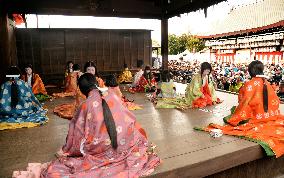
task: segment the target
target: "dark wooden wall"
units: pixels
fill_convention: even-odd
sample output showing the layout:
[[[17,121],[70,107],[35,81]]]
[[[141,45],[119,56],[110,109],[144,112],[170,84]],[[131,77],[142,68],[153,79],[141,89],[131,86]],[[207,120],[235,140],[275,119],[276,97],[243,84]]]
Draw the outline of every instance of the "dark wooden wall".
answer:
[[[0,12],[0,84],[3,82],[5,77],[6,71],[7,68],[12,65],[17,65],[16,46],[15,31],[15,27],[13,21],[11,21],[8,17],[8,15],[2,12]]]
[[[34,70],[41,75],[45,82],[49,83],[53,81],[63,79],[65,66],[67,61],[72,61],[79,64],[82,70],[85,63],[89,60],[96,62],[99,73],[118,72],[123,70],[124,63],[126,63],[130,69],[135,69],[137,66],[137,60],[142,59],[145,65],[151,64],[151,53],[152,49],[151,38],[151,30],[120,30],[98,29],[17,29],[16,33],[18,64],[23,67],[26,63],[30,63],[34,66]]]

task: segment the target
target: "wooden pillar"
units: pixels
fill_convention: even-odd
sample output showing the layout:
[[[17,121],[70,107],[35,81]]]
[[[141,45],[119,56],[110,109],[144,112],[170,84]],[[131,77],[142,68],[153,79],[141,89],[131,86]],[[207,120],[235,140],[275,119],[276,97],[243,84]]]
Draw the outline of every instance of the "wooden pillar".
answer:
[[[168,19],[166,18],[162,18],[161,23],[161,46],[162,62],[162,69],[164,70],[168,70]]]
[[[17,63],[16,56],[16,43],[14,31],[14,27],[10,25],[9,19],[7,13],[3,12],[0,12],[0,58],[0,69],[1,67],[0,74],[0,84],[2,83],[5,78],[6,70],[7,70],[9,66],[18,64]]]
[[[1,13],[0,16],[0,52],[0,64],[1,68],[0,73],[0,83],[2,83],[5,77],[6,70],[9,65],[11,64],[11,61],[9,61],[8,50],[9,52],[8,35],[8,27],[9,23],[8,22],[8,18],[7,14],[0,12]]]

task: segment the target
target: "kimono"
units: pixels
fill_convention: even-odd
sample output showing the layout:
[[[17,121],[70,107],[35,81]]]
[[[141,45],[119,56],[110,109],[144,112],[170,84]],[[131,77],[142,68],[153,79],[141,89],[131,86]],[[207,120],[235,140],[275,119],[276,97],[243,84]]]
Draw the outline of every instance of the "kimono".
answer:
[[[132,75],[128,68],[125,68],[125,69],[122,73],[118,78],[118,83],[132,83],[132,78],[133,80]]]
[[[177,96],[175,88],[177,88],[176,87],[172,80],[169,82],[162,82],[159,86],[160,93],[156,96],[154,97],[157,97],[156,102],[154,99],[156,106],[154,107],[159,108],[176,108],[176,106],[174,105],[168,104],[171,100],[175,100],[175,99]]]
[[[75,96],[77,92],[78,87],[77,85],[77,81],[81,73],[81,72],[74,71],[74,72],[69,73],[67,77],[66,76],[65,90],[64,92],[58,93],[53,93],[52,95],[55,97],[60,97],[58,98],[70,96]]]
[[[132,93],[139,92],[155,92],[153,91],[157,88],[155,88],[157,84],[154,78],[148,80],[142,75],[139,80],[137,85],[135,86],[137,87],[133,87],[128,90]]]
[[[185,96],[186,104],[192,107],[193,108],[202,108],[208,105],[212,105],[216,103],[220,103],[220,99],[218,98],[217,97],[215,91],[214,83],[211,77],[208,78],[210,78],[209,81],[207,79],[205,85],[202,85],[202,79],[200,74],[198,74],[194,76],[190,84],[187,86]],[[204,96],[203,98],[201,97]]]
[[[46,115],[47,111],[43,109],[41,105],[34,95],[30,87],[22,80],[17,78],[12,82],[16,82],[18,89],[18,102],[15,108],[11,108],[11,89],[12,81],[8,81],[1,85],[0,98],[0,130],[11,129],[21,128],[26,127],[33,127],[45,124],[48,120]]]
[[[209,82],[208,83],[208,79],[203,87],[202,83],[201,75],[197,73],[193,78],[191,82],[187,85],[185,93],[185,97],[183,98],[177,97],[179,98],[169,98],[163,99],[162,103],[161,105],[157,105],[156,107],[161,108],[175,108],[184,110],[190,108],[201,108],[205,107],[209,105],[213,105],[221,102],[219,98],[217,98],[215,91],[214,84],[211,78]]]
[[[102,98],[97,89],[90,91],[88,98],[83,102],[73,118],[70,122],[69,129],[65,144],[62,148],[62,156],[51,162],[41,173],[41,177],[47,177],[52,178],[63,177],[76,178],[74,177],[97,178],[101,177],[118,178],[136,178],[142,176],[146,176],[153,172],[155,167],[157,167],[160,163],[159,157],[150,149],[151,145],[148,141],[145,132],[137,122],[135,116],[126,108],[122,104],[120,99],[111,91],[107,91],[104,96],[103,96],[109,107],[113,116],[116,126],[118,147],[115,149],[112,148],[111,143],[103,117]],[[17,172],[13,174],[18,175],[21,173]]]
[[[132,84],[132,87],[136,87],[138,84],[140,79],[144,73],[144,72],[142,69],[137,72],[136,73],[134,77],[134,80]]]
[[[268,94],[268,110],[266,113],[263,108],[263,79],[259,77],[253,77],[250,81],[246,82],[244,86],[240,89],[238,97],[238,101],[239,105],[231,109],[231,115],[224,118],[225,125],[210,124],[207,128],[195,128],[198,130],[202,130],[210,132],[213,129],[221,129],[224,134],[238,136],[245,139],[259,143],[266,151],[267,155],[272,156],[281,157],[284,153],[284,116],[280,114],[279,106],[280,102],[274,90],[270,84],[266,80],[265,82],[267,86]]]
[[[70,103],[66,103],[56,106],[53,111],[55,114],[62,118],[70,120],[71,119],[72,119],[74,114],[76,110],[80,105],[82,101],[86,99],[85,95],[82,94],[78,86],[76,90],[75,100],[76,101],[74,101]],[[105,86],[103,80],[100,78],[96,77],[97,81],[99,85],[99,87],[104,88]]]
[[[108,87],[109,90],[115,93],[118,97],[119,98],[121,98],[122,102],[123,105],[130,110],[137,110],[142,109],[140,105],[136,104],[132,101],[130,101],[124,96],[122,94],[120,90],[119,86],[115,87]]]
[[[39,101],[44,101],[50,98],[49,94],[48,96],[45,88],[45,87],[39,75],[34,73],[32,73],[32,80],[30,84],[28,82],[28,76],[26,75],[22,75],[21,79],[28,83],[28,84],[32,89],[32,91]]]

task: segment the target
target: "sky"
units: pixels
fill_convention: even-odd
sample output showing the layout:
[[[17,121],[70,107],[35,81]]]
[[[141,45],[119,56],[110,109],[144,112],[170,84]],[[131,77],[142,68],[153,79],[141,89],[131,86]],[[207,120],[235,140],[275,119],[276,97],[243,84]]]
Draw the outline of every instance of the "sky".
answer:
[[[107,17],[80,16],[45,15],[39,15],[38,18],[39,28],[90,28],[113,29],[148,29],[152,30],[151,35],[153,40],[160,42],[161,34],[161,24],[160,20],[150,19],[127,18]],[[207,16],[205,19],[204,11],[202,10],[197,11],[180,15],[180,17],[174,17],[168,20],[169,28],[168,30],[169,34],[173,34],[180,35],[184,33],[190,33],[194,35],[201,34],[209,30],[213,23],[217,23],[223,20],[232,8],[237,8],[242,5],[251,3],[262,0],[227,0],[216,5],[209,7],[207,11]],[[27,15],[27,22],[28,28],[36,28],[36,15]],[[18,26],[18,28],[25,28],[24,24]]]

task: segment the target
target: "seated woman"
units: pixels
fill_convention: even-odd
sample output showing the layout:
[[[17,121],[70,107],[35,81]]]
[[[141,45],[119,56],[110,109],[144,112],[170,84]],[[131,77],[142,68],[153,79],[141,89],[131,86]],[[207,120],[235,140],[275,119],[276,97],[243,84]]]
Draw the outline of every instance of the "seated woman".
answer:
[[[103,80],[99,77],[97,68],[94,62],[93,61],[90,61],[86,62],[86,63],[84,67],[84,71],[85,73],[89,73],[95,75],[99,87],[102,88],[106,87]]]
[[[75,96],[77,92],[78,89],[77,82],[78,79],[82,73],[80,70],[80,65],[78,64],[74,64],[73,67],[73,72],[69,73],[66,79],[65,90],[64,92],[58,93],[53,93],[52,96],[60,98],[70,96]]]
[[[72,61],[68,61],[66,65],[65,74],[65,78],[71,73],[73,72],[73,65],[74,65]]]
[[[128,68],[127,64],[124,64],[124,70],[120,76],[118,78],[118,83],[125,83],[123,84],[128,83],[132,83],[132,75]]]
[[[96,79],[93,75],[86,73],[79,78],[79,85],[80,89],[87,98],[81,105],[79,109],[70,123],[65,145],[62,148],[57,154],[59,158],[49,164],[47,168],[42,171],[34,174],[44,177],[114,177],[131,178],[149,175],[160,163],[160,160],[153,151],[153,149],[147,139],[145,132],[137,122],[135,117],[128,109],[121,105],[121,100],[112,91],[102,92],[97,89],[97,83]],[[20,176],[25,173],[17,171],[12,175],[15,177]],[[29,176],[32,176],[33,171],[29,171]],[[29,164],[28,170],[33,165]]]
[[[137,63],[138,72],[135,73],[133,82],[132,83],[131,87],[136,87],[137,86],[139,81],[141,77],[144,73],[142,66],[143,66],[143,61],[142,60],[138,60]]]
[[[81,92],[79,89],[78,85],[77,87],[75,97],[75,101],[70,103],[66,103],[59,105],[54,108],[53,112],[62,118],[67,119],[72,119],[76,109],[78,108],[82,101],[86,99],[86,98]],[[96,67],[93,62],[90,61],[86,63],[84,67],[84,72],[89,73],[96,76],[96,79],[99,84],[99,87],[104,88],[105,86],[105,85],[102,79],[98,77],[97,78],[98,74],[96,68]],[[77,64],[75,64],[73,68],[76,69],[78,68]]]
[[[28,83],[28,86],[31,87],[33,92],[37,99],[41,102],[46,100],[50,98],[49,94],[48,96],[45,87],[39,75],[35,73],[33,73],[32,66],[31,64],[27,64],[29,65],[25,66],[25,74],[21,76],[21,79]]]
[[[200,130],[209,131],[215,131],[212,129],[221,129],[224,134],[239,136],[243,137],[249,140],[259,143],[265,150],[267,154],[271,156],[275,154],[277,158],[284,154],[284,116],[280,114],[279,105],[280,102],[274,90],[263,74],[264,66],[262,62],[258,61],[254,61],[249,64],[248,69],[249,73],[252,78],[251,80],[246,82],[244,86],[239,90],[238,100],[239,106],[231,108],[232,114],[224,118],[225,125],[223,126],[215,124],[211,124],[206,128]],[[201,128],[195,128],[198,130]]]
[[[215,84],[211,75],[210,74],[212,70],[212,69],[211,65],[207,62],[203,62],[201,65],[201,69],[200,73],[195,75],[189,85],[187,86],[185,96],[186,103],[189,107],[194,108],[202,108],[207,106],[208,105],[213,105],[219,103],[220,103],[220,99],[216,97],[215,88]]]
[[[123,96],[116,80],[115,76],[113,75],[108,75],[106,78],[106,86],[107,86],[109,91],[111,91],[117,95],[119,99],[120,98],[122,100],[122,104],[127,108],[130,110],[135,110],[142,109],[139,105],[135,104],[132,100],[132,102],[128,100],[125,96]]]
[[[191,82],[187,85],[184,98],[178,98],[164,99],[159,107],[164,108],[176,108],[184,110],[190,108],[202,108],[208,106],[206,105],[211,105],[216,104],[221,102],[220,99],[216,97],[215,90],[215,85],[211,76],[209,75],[212,69],[210,64],[207,62],[205,62],[201,64],[201,72],[197,74],[192,78]]]
[[[161,76],[162,82],[159,82],[158,85],[157,91],[152,101],[156,104],[155,108],[175,108],[175,105],[170,104],[171,100],[176,100],[177,95],[176,91],[176,87],[173,81],[170,76],[170,74],[168,71],[164,71]]]
[[[17,67],[13,66],[8,69],[6,77],[6,81],[1,85],[0,96],[0,130],[21,128],[26,127],[33,127],[41,125],[47,122],[48,120],[46,115],[47,111],[43,109],[41,105],[34,95],[30,87],[23,80],[19,79],[20,75],[20,71]]]
[[[134,87],[133,87],[128,90],[132,93],[139,92],[154,92],[156,90],[156,86],[157,84],[153,75],[151,71],[150,66],[146,66],[143,74],[138,81],[138,84]]]

